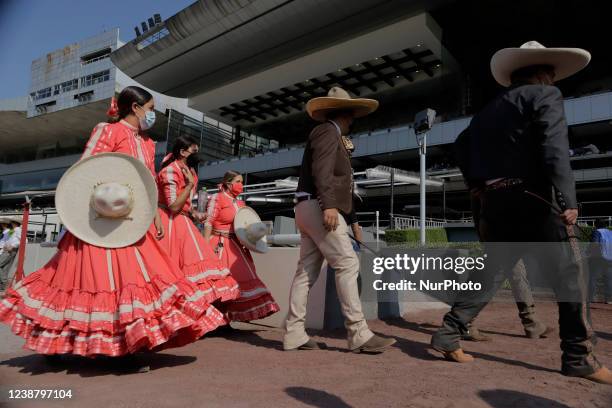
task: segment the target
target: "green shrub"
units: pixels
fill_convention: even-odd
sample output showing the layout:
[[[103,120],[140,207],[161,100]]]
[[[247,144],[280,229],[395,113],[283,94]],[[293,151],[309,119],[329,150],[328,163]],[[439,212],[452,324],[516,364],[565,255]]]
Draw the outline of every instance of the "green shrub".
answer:
[[[407,229],[405,230],[386,230],[383,239],[388,243],[420,243],[420,229]],[[445,228],[426,229],[426,244],[441,243],[447,243],[448,241]]]

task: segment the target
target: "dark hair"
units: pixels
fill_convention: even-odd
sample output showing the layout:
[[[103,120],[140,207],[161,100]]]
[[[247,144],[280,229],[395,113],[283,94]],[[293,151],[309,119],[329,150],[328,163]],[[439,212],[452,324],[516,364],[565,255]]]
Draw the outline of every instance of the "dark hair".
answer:
[[[225,173],[223,178],[222,181],[222,185],[225,186],[229,183],[236,177],[241,175],[242,174],[238,172],[233,170],[230,170]]]
[[[550,65],[532,65],[520,68],[512,72],[511,77],[511,83],[514,84],[524,83],[542,72],[550,73],[554,73],[554,67]]]
[[[175,160],[179,159],[181,150],[187,150],[190,146],[194,145],[198,145],[198,143],[195,139],[190,136],[185,135],[181,135],[176,138],[173,144],[171,155],[169,158],[162,162],[161,168],[164,168]],[[197,170],[196,167],[198,163],[197,157],[195,161],[189,160],[193,156],[193,154],[188,157],[188,166]]]
[[[604,229],[607,227],[606,222],[602,219],[596,219],[595,224],[595,228],[598,229]]]
[[[128,86],[122,90],[116,100],[117,106],[116,114],[109,115],[109,122],[112,123],[117,122],[132,113],[132,107],[133,103],[137,103],[138,105],[142,106],[151,100],[154,97],[146,90],[137,86]]]

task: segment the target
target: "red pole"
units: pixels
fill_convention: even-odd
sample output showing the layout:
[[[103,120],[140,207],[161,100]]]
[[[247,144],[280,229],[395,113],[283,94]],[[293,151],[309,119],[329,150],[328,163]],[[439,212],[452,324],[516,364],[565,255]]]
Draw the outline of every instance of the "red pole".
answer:
[[[24,205],[24,209],[22,223],[22,231],[20,240],[20,244],[18,252],[18,262],[15,274],[15,282],[19,282],[23,278],[24,272],[24,265],[26,248],[27,240],[27,233],[29,218],[30,205],[30,201],[27,197]]]

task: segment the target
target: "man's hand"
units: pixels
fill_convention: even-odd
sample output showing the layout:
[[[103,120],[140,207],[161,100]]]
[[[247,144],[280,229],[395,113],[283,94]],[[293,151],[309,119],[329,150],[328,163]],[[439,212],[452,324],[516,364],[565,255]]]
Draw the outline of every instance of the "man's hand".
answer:
[[[361,228],[358,223],[355,223],[351,225],[354,237],[359,243],[363,242],[363,237]],[[361,245],[359,244],[358,244],[359,246]]]
[[[338,212],[336,208],[328,208],[323,211],[323,223],[326,230],[331,231],[335,231],[339,224],[339,216]]]
[[[576,209],[568,209],[563,212],[560,216],[565,224],[567,225],[571,225],[575,224],[578,216],[578,210]]]

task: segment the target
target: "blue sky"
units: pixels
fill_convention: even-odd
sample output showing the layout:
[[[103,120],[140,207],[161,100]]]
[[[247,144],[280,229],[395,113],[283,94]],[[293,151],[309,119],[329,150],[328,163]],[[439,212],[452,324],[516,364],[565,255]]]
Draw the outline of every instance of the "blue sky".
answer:
[[[128,41],[135,37],[133,27],[158,12],[164,20],[196,1],[194,0],[58,0],[0,0],[0,99],[10,98],[27,95],[30,82],[30,68],[32,60],[44,55],[48,52],[119,26],[121,40]]]

